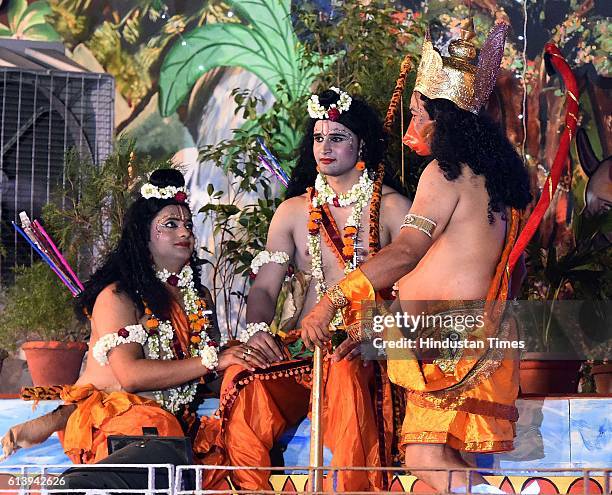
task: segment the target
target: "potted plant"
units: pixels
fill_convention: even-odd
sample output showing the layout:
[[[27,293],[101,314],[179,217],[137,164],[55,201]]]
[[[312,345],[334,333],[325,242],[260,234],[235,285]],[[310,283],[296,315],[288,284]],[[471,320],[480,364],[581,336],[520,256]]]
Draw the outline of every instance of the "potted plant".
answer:
[[[609,342],[609,331],[605,323],[608,317],[598,315],[599,303],[609,299],[611,280],[608,268],[611,255],[609,246],[600,243],[600,233],[606,229],[612,218],[612,213],[608,212],[595,216],[575,212],[570,234],[563,245],[555,244],[555,231],[545,245],[539,236],[531,243],[525,299],[529,301],[521,319],[524,327],[523,332],[530,352],[523,355],[520,367],[521,393],[577,393],[580,366],[585,360],[594,356],[595,349]],[[564,254],[558,256],[558,249],[564,249]]]
[[[590,372],[594,382],[595,393],[607,395],[612,393],[612,362],[606,359],[604,360],[595,360],[590,366]]]
[[[0,346],[14,352],[20,345],[24,351],[33,382],[35,386],[72,384],[77,380],[87,346],[86,341],[88,332],[86,326],[78,321],[73,312],[72,297],[49,267],[42,262],[37,262],[30,266],[16,268],[15,283],[6,290],[5,305],[0,316]]]

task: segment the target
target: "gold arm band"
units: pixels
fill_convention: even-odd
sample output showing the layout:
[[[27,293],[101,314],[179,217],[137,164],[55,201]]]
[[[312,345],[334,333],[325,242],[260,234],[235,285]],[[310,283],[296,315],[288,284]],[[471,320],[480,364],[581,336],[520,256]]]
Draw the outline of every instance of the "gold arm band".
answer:
[[[413,228],[418,230],[424,233],[431,238],[437,224],[436,222],[426,217],[410,213],[405,217],[405,218],[403,223],[399,229],[408,228]]]
[[[339,285],[336,284],[326,291],[326,293],[335,309],[340,309],[345,307],[349,304],[349,300],[347,299]]]

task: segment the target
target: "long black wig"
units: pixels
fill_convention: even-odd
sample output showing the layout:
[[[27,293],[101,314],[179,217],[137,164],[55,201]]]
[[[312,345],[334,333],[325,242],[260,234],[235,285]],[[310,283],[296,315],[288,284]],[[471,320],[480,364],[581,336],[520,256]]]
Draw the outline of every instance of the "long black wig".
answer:
[[[483,114],[477,115],[459,108],[451,101],[444,99],[430,99],[421,95],[426,109],[434,125],[431,145],[432,157],[436,159],[445,177],[451,182],[461,175],[463,165],[468,165],[475,175],[483,175],[489,196],[488,217],[490,224],[494,221],[493,212],[504,213],[505,207],[513,207],[523,211],[532,199],[527,168],[499,125]]]

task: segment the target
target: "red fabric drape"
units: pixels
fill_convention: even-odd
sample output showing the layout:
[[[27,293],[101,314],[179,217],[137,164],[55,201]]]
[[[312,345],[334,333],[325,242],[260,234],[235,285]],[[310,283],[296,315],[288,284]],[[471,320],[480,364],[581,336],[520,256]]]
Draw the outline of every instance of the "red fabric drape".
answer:
[[[565,85],[567,94],[566,99],[566,107],[565,126],[554,161],[540,197],[517,241],[509,257],[509,272],[512,272],[520,256],[535,233],[539,226],[544,214],[549,206],[556,190],[569,152],[571,141],[576,133],[579,106],[578,102],[579,92],[575,76],[557,46],[548,42],[545,46],[545,58],[549,66],[559,73]]]

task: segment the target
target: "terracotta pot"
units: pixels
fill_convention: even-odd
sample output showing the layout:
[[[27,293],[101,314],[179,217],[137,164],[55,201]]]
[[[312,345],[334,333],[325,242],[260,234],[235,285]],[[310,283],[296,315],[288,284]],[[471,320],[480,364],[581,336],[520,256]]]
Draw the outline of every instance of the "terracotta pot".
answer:
[[[612,363],[606,364],[592,365],[591,374],[594,380],[596,388],[596,392],[602,394],[612,394]]]
[[[549,359],[537,358],[536,353],[529,353],[520,362],[520,389],[522,394],[537,394],[541,395],[552,394],[573,394],[577,393],[579,378],[579,371],[582,361],[569,359]],[[543,357],[554,357],[550,355],[542,354]]]
[[[67,385],[75,383],[78,378],[83,358],[87,348],[87,344],[82,342],[30,341],[22,345],[34,386]]]

